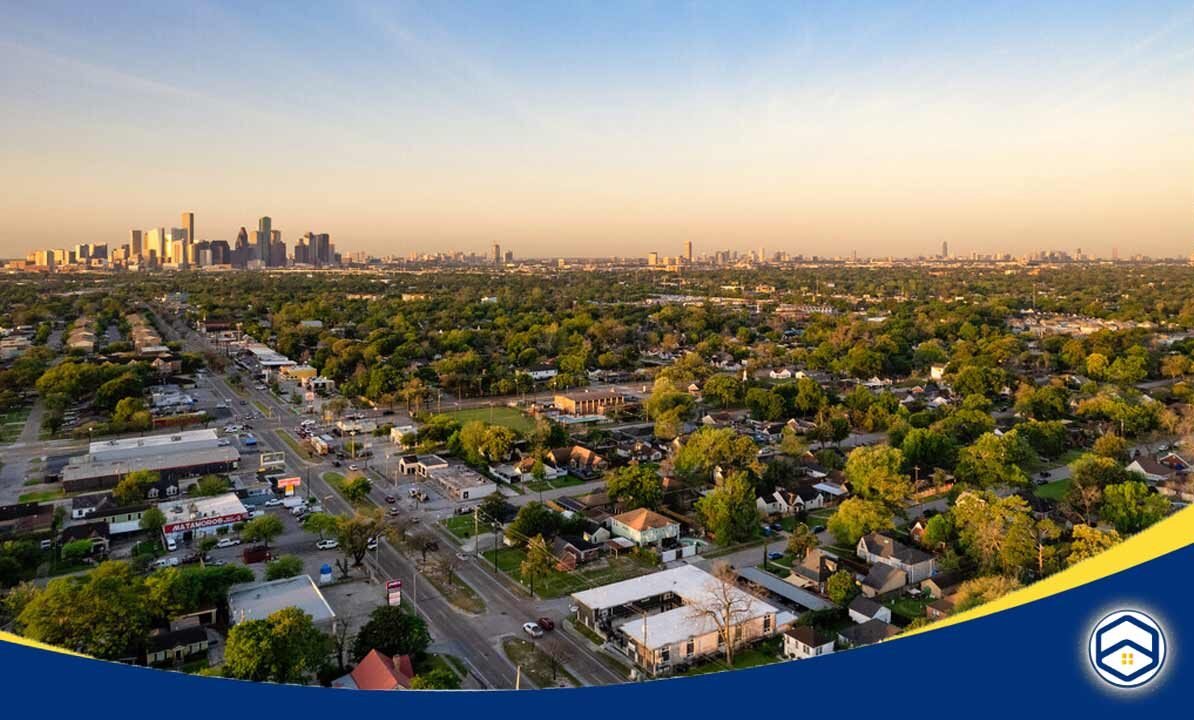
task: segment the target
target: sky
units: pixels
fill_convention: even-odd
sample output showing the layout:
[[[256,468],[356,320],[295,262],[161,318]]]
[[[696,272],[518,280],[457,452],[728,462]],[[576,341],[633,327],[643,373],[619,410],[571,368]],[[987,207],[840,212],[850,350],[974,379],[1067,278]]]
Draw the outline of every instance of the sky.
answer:
[[[29,248],[128,242],[128,229],[178,226],[181,211],[195,211],[197,238],[229,240],[267,214],[289,244],[305,231],[329,232],[339,251],[364,250],[377,255],[456,250],[485,252],[493,241],[521,256],[678,255],[688,239],[698,254],[729,248],[812,255],[912,256],[937,253],[944,240],[955,253],[1082,249],[1089,254],[1184,256],[1194,250],[1194,2],[832,2],[553,1],[527,2],[76,2],[0,0],[0,256],[22,256]]]

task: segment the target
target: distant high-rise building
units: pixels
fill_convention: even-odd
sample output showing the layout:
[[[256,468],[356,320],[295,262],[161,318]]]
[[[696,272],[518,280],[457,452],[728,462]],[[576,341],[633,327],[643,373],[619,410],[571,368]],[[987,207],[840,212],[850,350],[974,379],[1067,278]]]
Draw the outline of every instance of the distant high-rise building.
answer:
[[[648,253],[647,260],[647,265],[653,267],[659,265],[659,256],[657,251],[652,251]]]
[[[134,256],[139,256],[142,252],[142,231],[138,229],[130,230],[130,253]]]
[[[685,242],[685,259],[687,263],[691,264],[693,261],[693,243],[690,239]]]
[[[246,228],[242,226],[239,231],[233,247],[230,262],[237,267],[245,267],[251,253],[248,232]]]
[[[214,240],[209,242],[209,249],[211,256],[211,264],[216,265],[226,265],[232,263],[232,251],[227,241],[221,240]]]
[[[270,243],[272,239],[272,219],[268,216],[264,216],[259,219],[259,226],[254,236],[254,241],[257,258],[268,264],[270,253]]]
[[[496,265],[501,265],[502,259],[500,244],[495,241],[492,246],[492,262]]]
[[[183,256],[175,261],[181,265],[189,265],[193,260],[193,254],[192,247],[197,241],[195,234],[194,212],[183,212],[181,215],[181,224],[186,233],[184,240]]]
[[[941,247],[941,258],[945,259],[949,258],[948,241],[943,241]]]
[[[514,254],[512,250],[507,250],[504,255],[505,262],[509,264],[509,263],[513,263],[514,259]]]

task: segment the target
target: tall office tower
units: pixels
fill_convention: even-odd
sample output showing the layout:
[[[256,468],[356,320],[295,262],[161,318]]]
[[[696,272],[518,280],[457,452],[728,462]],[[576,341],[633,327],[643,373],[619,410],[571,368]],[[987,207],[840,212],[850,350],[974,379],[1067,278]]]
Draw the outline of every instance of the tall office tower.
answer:
[[[178,262],[183,265],[192,264],[194,254],[192,248],[196,243],[194,216],[194,212],[183,212],[181,215],[181,224],[186,233],[184,240],[184,249],[183,256]]]
[[[693,243],[690,239],[685,242],[685,259],[687,263],[691,264],[693,261]]]
[[[941,247],[941,259],[948,259],[949,255],[948,245],[948,241],[943,241]]]
[[[648,253],[647,260],[647,265],[653,267],[659,265],[659,256],[657,251],[652,251]]]
[[[249,259],[250,249],[248,234],[247,229],[242,226],[239,231],[233,249],[233,253],[230,260],[232,264],[238,267],[244,267]]]
[[[74,249],[76,261],[82,264],[86,264],[86,260],[90,258],[90,247],[86,244],[77,244]]]
[[[227,241],[219,240],[214,240],[209,242],[209,248],[211,256],[211,264],[216,265],[226,265],[232,262],[231,250]]]
[[[311,237],[311,233],[307,232],[299,238],[292,250],[292,262],[295,264],[309,264],[308,255],[309,242]]]
[[[286,267],[286,248],[285,244],[281,239],[281,233],[275,230],[272,234],[273,238],[270,244],[270,253],[268,266],[273,267]]]
[[[254,237],[257,253],[257,258],[268,264],[269,256],[269,245],[272,239],[271,218],[268,216],[259,217],[259,225],[258,230]]]
[[[514,254],[512,250],[507,250],[504,255],[505,263],[513,263],[514,259]]]
[[[142,231],[138,229],[130,230],[130,252],[132,256],[139,256],[142,252]]]
[[[91,258],[102,259],[107,259],[109,254],[108,251],[108,247],[107,243],[94,243],[89,245],[89,254]]]
[[[492,262],[496,265],[500,265],[502,261],[501,251],[499,243],[494,242],[492,246]]]
[[[763,263],[766,257],[765,248],[761,245],[758,249],[758,262]]]

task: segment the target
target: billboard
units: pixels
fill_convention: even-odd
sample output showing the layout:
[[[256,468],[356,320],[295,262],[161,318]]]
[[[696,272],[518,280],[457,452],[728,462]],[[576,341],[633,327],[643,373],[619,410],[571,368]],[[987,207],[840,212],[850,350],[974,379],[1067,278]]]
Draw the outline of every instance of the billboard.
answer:
[[[263,452],[260,456],[260,466],[262,470],[278,468],[285,466],[285,452]]]
[[[386,585],[388,604],[392,606],[398,606],[401,602],[401,595],[402,581],[398,579],[387,581]]]
[[[276,484],[278,489],[285,491],[285,495],[289,497],[293,495],[296,488],[301,485],[301,479],[296,476],[291,477],[279,478]]]

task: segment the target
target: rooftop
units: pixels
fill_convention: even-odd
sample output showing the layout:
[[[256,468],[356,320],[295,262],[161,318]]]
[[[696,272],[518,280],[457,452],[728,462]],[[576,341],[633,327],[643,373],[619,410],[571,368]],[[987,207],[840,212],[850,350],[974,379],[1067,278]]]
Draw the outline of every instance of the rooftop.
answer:
[[[134,470],[147,470],[154,471],[195,466],[238,462],[240,457],[238,450],[231,447],[215,447],[183,452],[158,454],[130,459],[102,461],[85,461],[75,464],[67,464],[62,471],[62,481],[68,481],[122,475]]]
[[[612,519],[632,529],[640,532],[647,529],[668,527],[679,523],[644,507],[614,516]]]
[[[685,603],[700,602],[708,597],[711,591],[720,581],[708,572],[691,565],[683,565],[678,567],[618,582],[573,594],[572,598],[578,603],[594,609],[617,607],[670,592],[683,599]],[[744,591],[734,588],[733,592],[752,598],[755,604],[774,609],[768,604],[756,599]]]
[[[235,585],[230,589],[228,597],[230,620],[234,625],[247,620],[264,619],[276,611],[291,607],[297,607],[311,616],[316,623],[335,619],[335,614],[309,575],[300,575],[295,577],[266,582]]]

